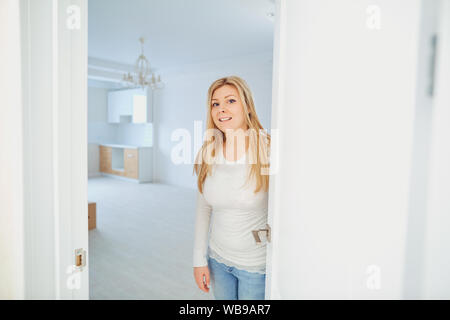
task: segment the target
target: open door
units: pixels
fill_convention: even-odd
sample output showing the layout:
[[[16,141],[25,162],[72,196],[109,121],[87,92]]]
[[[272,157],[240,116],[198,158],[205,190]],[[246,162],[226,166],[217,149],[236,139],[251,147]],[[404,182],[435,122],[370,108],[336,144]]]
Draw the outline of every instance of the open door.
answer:
[[[277,4],[275,40],[272,125],[278,132],[277,171],[271,178],[269,198],[269,221],[272,231],[272,242],[268,245],[266,299],[403,299],[405,260],[415,110],[419,101],[417,91],[427,89],[420,85],[420,77],[428,79],[428,59],[423,59],[419,54],[422,21],[429,22],[422,14],[432,1],[411,0],[375,1],[279,0]]]

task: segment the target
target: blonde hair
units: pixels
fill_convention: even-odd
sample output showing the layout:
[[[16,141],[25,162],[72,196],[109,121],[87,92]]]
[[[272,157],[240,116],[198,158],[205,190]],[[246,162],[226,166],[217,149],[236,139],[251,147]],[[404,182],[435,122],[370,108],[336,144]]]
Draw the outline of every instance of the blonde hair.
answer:
[[[207,117],[206,130],[207,136],[196,158],[194,166],[194,171],[198,176],[197,183],[199,192],[203,194],[203,188],[204,182],[207,176],[212,174],[212,160],[216,159],[216,150],[222,146],[221,141],[225,141],[225,136],[223,132],[216,127],[211,114],[212,101],[212,96],[217,89],[227,85],[233,86],[238,91],[239,97],[243,106],[245,118],[249,129],[249,152],[251,169],[247,178],[247,183],[254,177],[256,180],[256,187],[254,193],[258,192],[262,189],[268,192],[269,182],[269,168],[270,136],[263,128],[257,116],[251,91],[245,81],[239,77],[235,76],[229,76],[217,80],[212,83],[208,91],[207,98]],[[212,138],[210,142],[209,136],[212,132]]]

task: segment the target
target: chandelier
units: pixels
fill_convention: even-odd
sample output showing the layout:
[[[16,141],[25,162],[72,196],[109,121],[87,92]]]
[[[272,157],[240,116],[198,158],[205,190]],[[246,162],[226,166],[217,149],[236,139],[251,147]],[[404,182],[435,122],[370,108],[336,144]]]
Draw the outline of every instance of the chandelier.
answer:
[[[151,70],[149,61],[144,54],[144,39],[142,36],[139,40],[141,44],[141,53],[137,60],[135,64],[135,68],[134,75],[129,72],[123,75],[123,82],[129,85],[136,86],[141,86],[144,90],[147,86],[153,89],[157,89],[162,88],[163,84],[161,81],[160,75],[156,76]]]

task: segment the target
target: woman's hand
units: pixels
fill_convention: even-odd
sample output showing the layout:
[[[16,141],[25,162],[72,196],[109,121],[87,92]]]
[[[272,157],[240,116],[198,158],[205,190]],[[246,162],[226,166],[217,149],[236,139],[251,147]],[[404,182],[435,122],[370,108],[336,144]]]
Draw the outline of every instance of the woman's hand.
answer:
[[[203,291],[205,292],[209,292],[210,278],[210,274],[208,266],[205,266],[201,267],[194,267],[194,277],[198,287]]]

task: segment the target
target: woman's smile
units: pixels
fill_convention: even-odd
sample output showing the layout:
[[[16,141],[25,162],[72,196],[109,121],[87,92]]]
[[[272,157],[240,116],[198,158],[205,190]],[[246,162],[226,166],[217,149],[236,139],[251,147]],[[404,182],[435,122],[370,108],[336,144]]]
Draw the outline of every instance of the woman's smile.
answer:
[[[221,122],[225,122],[228,121],[232,119],[232,117],[223,117],[219,118],[220,123]]]

